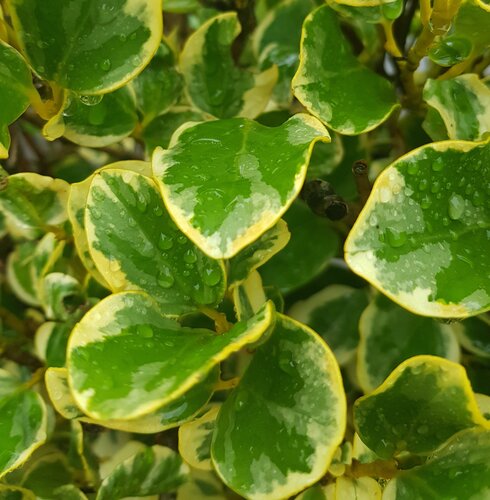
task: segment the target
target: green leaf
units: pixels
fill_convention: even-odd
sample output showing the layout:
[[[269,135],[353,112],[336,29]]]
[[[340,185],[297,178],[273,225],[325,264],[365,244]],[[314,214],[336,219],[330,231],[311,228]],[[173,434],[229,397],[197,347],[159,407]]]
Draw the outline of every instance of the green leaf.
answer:
[[[148,295],[138,292],[125,292],[108,297],[91,309],[76,326],[70,338],[67,352],[70,386],[78,406],[90,417],[100,419],[132,419],[151,412],[176,399],[204,378],[214,366],[245,345],[258,340],[273,321],[273,309],[270,303],[249,321],[238,323],[227,333],[218,335],[208,330],[181,327],[176,321],[164,317],[160,308]]]
[[[38,296],[40,291],[41,282],[45,275],[50,272],[62,256],[65,245],[65,241],[59,241],[55,233],[50,232],[50,233],[45,234],[37,244],[33,252],[32,258],[29,264],[32,282]]]
[[[66,357],[66,348],[69,335],[73,326],[73,322],[69,321],[65,322],[57,322],[49,321],[42,324],[37,330],[35,334],[35,345],[36,355],[49,367],[61,367],[65,365]]]
[[[212,459],[217,472],[228,486],[241,495],[251,499],[267,498],[272,500],[291,496],[321,478],[325,473],[336,449],[344,435],[346,414],[345,399],[339,368],[331,351],[313,331],[285,316],[279,315],[275,330],[268,342],[258,348],[245,374],[237,387],[224,403],[218,416],[212,444]]]
[[[133,94],[126,86],[115,91],[102,96],[79,96],[73,93],[68,93],[59,112],[47,122],[43,129],[43,133],[50,141],[63,136],[78,145],[89,147],[103,147],[118,142],[132,133],[138,121]]]
[[[4,484],[0,484],[0,500],[37,500],[34,493],[21,487],[13,485]]]
[[[157,149],[153,156],[153,171],[170,214],[182,231],[207,254],[214,258],[231,258],[276,223],[298,194],[304,180],[312,147],[317,140],[329,140],[328,131],[314,118],[305,114],[297,114],[279,127],[269,128],[243,118],[206,122],[182,130],[171,148],[166,150]],[[201,158],[214,158],[212,163],[203,164]]]
[[[384,122],[398,105],[393,87],[388,81],[361,64],[354,55],[350,46],[342,33],[335,13],[326,5],[317,9],[308,16],[304,22],[301,46],[300,65],[292,83],[294,94],[307,109],[331,128],[341,134],[352,135],[360,134],[371,130]]]
[[[357,400],[354,406],[354,420],[357,431],[363,442],[380,457],[387,458],[402,452],[428,454],[439,446],[458,431],[477,425],[490,427],[479,411],[464,369],[461,365],[444,359],[430,356],[416,356],[404,362],[395,369],[380,387],[370,394]]]
[[[438,42],[436,41],[435,45],[429,50],[428,55],[432,61],[441,66],[446,67],[454,65],[467,59],[470,55],[472,51],[472,44],[468,39],[455,36],[447,36]]]
[[[355,355],[359,341],[359,330],[358,325],[361,314],[368,305],[368,295],[365,289],[356,289],[343,285],[331,285],[306,299],[295,303],[288,312],[291,317],[307,325],[319,334],[332,350],[339,364],[343,365],[352,360]]]
[[[8,177],[8,184],[6,189],[0,191],[0,211],[4,212],[6,225],[9,232],[14,238],[34,239],[41,236],[53,226],[61,226],[67,219],[66,208],[69,186],[65,181],[33,173],[19,173]]]
[[[179,452],[182,457],[191,467],[201,470],[213,470],[211,462],[211,442],[217,416],[221,405],[217,404],[212,404],[204,414],[196,419],[183,425],[179,429]]]
[[[260,271],[265,285],[276,285],[282,293],[287,293],[309,282],[324,270],[337,252],[339,244],[339,238],[330,226],[327,220],[319,217],[312,213],[304,203],[298,202],[292,205],[284,216],[291,234],[291,238],[285,248],[262,267]]]
[[[462,322],[455,325],[456,332],[458,333],[458,338],[462,346],[465,349],[474,354],[483,358],[490,358],[490,324],[484,316],[469,318]]]
[[[0,40],[0,95],[2,95],[2,105],[0,111],[0,159],[7,158],[10,144],[10,136],[7,127],[17,119],[27,108],[29,104],[30,97],[34,91],[31,74],[27,65],[23,58],[16,50]]]
[[[9,5],[13,23],[22,49],[35,72],[44,79],[55,83],[59,86],[83,94],[106,93],[120,87],[136,75],[146,66],[157,49],[162,36],[161,0],[108,0],[101,3],[90,0],[80,0],[75,4],[67,3],[63,0],[51,0],[48,5],[42,0],[10,0]]]
[[[129,420],[111,419],[100,420],[87,417],[77,405],[68,385],[68,374],[66,368],[47,368],[45,379],[47,391],[54,407],[65,419],[76,419],[88,423],[126,432],[145,434],[152,434],[176,427],[188,421],[198,413],[211,397],[219,378],[219,370],[216,366],[203,381],[198,383],[182,395],[170,403],[163,406],[152,412],[141,417]]]
[[[47,319],[54,320],[68,320],[72,315],[77,306],[84,302],[84,298],[80,283],[70,275],[58,272],[53,272],[45,276],[41,282],[39,298]]]
[[[144,175],[115,168],[102,170],[94,176],[90,186],[85,213],[85,225],[90,253],[100,273],[113,291],[140,290],[147,292],[160,303],[165,313],[176,315],[194,310],[200,305],[214,306],[220,302],[225,292],[226,282],[223,264],[206,256],[183,234],[176,227],[166,210],[155,183]]]
[[[312,0],[287,0],[279,4],[268,12],[255,31],[253,38],[253,48],[262,70],[274,65],[278,66],[278,80],[272,95],[272,100],[279,105],[288,105],[292,102],[291,81],[299,63],[299,51],[302,22],[315,5]]]
[[[156,117],[167,112],[172,105],[179,99],[183,85],[183,80],[181,75],[177,71],[175,67],[175,57],[169,45],[165,41],[160,44],[160,46],[149,64],[138,77],[131,82],[131,86],[135,93],[137,105],[139,110],[143,116],[142,125],[147,124]]]
[[[236,254],[229,262],[228,280],[230,285],[236,285],[246,280],[249,274],[264,264],[285,247],[289,241],[290,235],[287,225],[283,220],[279,220],[277,224],[267,231],[258,239]]]
[[[36,248],[35,242],[28,241],[18,245],[9,255],[7,259],[6,273],[7,281],[13,293],[22,301],[29,305],[35,306],[39,305],[38,291],[31,272],[33,255]]]
[[[372,391],[381,384],[392,371],[402,362],[413,356],[426,354],[445,358],[458,363],[460,356],[460,350],[453,326],[442,323],[431,318],[415,315],[400,307],[379,293],[365,310],[360,318],[359,327],[361,339],[359,346],[357,361],[357,377],[360,385],[365,393]]]
[[[342,500],[352,499],[359,500],[381,500],[382,496],[382,489],[379,483],[374,478],[368,477],[358,477],[360,478],[342,476],[342,477],[337,478],[335,485],[335,499]]]
[[[236,67],[231,54],[231,45],[240,32],[240,25],[235,12],[228,12],[214,17],[206,22],[189,37],[182,51],[180,58],[180,67],[186,83],[186,92],[189,99],[196,108],[217,118],[230,118],[236,116],[254,118],[262,112],[268,101],[273,88],[277,80],[277,67],[272,67],[259,74],[254,74],[249,71]]]
[[[102,483],[95,500],[117,500],[124,497],[135,496],[145,496],[170,492],[175,490],[187,480],[188,469],[179,456],[169,448],[156,445],[151,447],[147,447],[118,465]]]
[[[444,123],[447,133],[447,137],[454,140],[459,139],[477,141],[483,139],[490,131],[490,89],[480,80],[476,74],[465,74],[452,79],[444,80],[438,80],[428,79],[424,87],[424,100],[439,113]]]
[[[73,485],[69,484],[70,485],[64,485],[55,489],[52,493],[52,500],[87,500],[86,495],[80,490]]]
[[[177,500],[227,500],[223,484],[213,472],[194,469],[190,469],[190,480],[180,487],[177,492]]]
[[[37,447],[43,444],[47,436],[47,416],[46,407],[40,395],[32,391],[28,390],[7,395],[3,395],[0,399],[0,441],[1,445],[0,456],[0,477],[23,464]]]
[[[62,453],[55,451],[41,456],[30,462],[23,473],[21,485],[26,488],[33,491],[39,499],[47,498],[50,499],[54,490],[61,486],[69,484],[73,482],[73,476],[66,458]]]
[[[87,270],[100,284],[106,288],[110,288],[109,286],[96,267],[90,255],[88,242],[85,227],[85,211],[90,185],[94,176],[91,176],[80,182],[71,185],[67,208],[68,215],[72,228],[76,248],[81,261]],[[141,161],[124,161],[109,164],[96,171],[98,172],[104,169],[110,169],[114,168],[131,171],[145,175],[151,175],[151,169],[149,163]]]
[[[236,316],[240,321],[246,320],[252,317],[263,305],[267,300],[260,275],[257,271],[252,271],[245,280],[233,288],[233,299]]]
[[[490,489],[490,467],[488,459],[490,452],[490,431],[479,428],[464,430],[456,435],[442,447],[432,454],[428,461],[423,465],[399,472],[395,479],[389,482],[383,494],[383,500],[403,500],[426,499],[448,500],[456,498],[467,499],[483,499],[487,497]]]
[[[437,317],[462,318],[482,312],[490,308],[490,277],[486,252],[490,239],[490,214],[486,186],[490,179],[490,143],[475,143],[460,141],[448,141],[426,145],[407,154],[382,172],[376,181],[369,199],[350,233],[345,245],[345,259],[354,272],[366,279],[393,300],[414,313]]]
[[[146,149],[150,157],[156,147],[168,148],[170,143],[171,138],[175,131],[182,125],[188,122],[198,122],[203,120],[203,115],[199,112],[190,110],[185,108],[179,111],[175,107],[173,110],[163,115],[157,117],[147,124],[140,134],[145,144]]]

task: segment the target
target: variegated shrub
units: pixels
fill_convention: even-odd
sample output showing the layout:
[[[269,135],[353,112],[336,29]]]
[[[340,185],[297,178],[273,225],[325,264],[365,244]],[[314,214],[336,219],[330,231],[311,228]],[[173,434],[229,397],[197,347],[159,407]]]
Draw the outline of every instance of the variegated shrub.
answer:
[[[487,500],[490,496],[490,6],[482,0],[195,0],[46,0],[0,0],[0,403],[0,500],[113,500],[133,498],[192,500],[278,500],[292,498],[307,500]]]

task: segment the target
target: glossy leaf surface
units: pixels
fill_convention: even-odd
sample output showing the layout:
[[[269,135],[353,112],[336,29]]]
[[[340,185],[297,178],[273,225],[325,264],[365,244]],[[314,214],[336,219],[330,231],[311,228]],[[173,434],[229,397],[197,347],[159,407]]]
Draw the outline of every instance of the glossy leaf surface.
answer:
[[[354,417],[356,429],[364,443],[378,455],[383,458],[389,458],[401,452],[428,454],[439,446],[458,431],[478,425],[489,427],[479,410],[469,382],[462,366],[444,359],[430,356],[416,356],[406,361],[396,368],[381,386],[372,393],[357,400],[354,406]]]
[[[297,493],[323,476],[344,433],[345,427],[345,401],[339,369],[331,351],[313,331],[287,317],[279,315],[274,332],[269,340],[258,348],[248,369],[237,387],[224,403],[218,416],[212,444],[212,458],[217,472],[228,486],[243,496],[253,499],[277,499],[287,497]]]
[[[212,18],[204,24],[190,36],[183,49],[180,60],[180,66],[185,79],[187,95],[196,108],[218,118],[230,118],[236,116],[254,118],[264,109],[277,79],[277,69],[273,67],[259,74],[254,74],[248,71],[236,67],[231,54],[231,46],[233,41],[240,32],[240,27],[236,13],[228,12]]]
[[[329,140],[328,131],[313,117],[299,113],[279,127],[269,128],[243,118],[214,121],[196,125],[182,131],[170,149],[156,151],[153,157],[153,172],[157,180],[168,210],[180,229],[207,254],[214,258],[230,258],[256,239],[278,221],[298,194],[304,179],[312,147],[317,140]],[[211,163],[202,163],[203,158],[214,159]]]
[[[9,0],[14,26],[19,36],[19,41],[34,71],[43,78],[60,86],[82,94],[92,94],[111,91],[119,87],[140,72],[149,61],[158,47],[162,34],[161,0],[108,0],[102,3],[91,0],[81,0],[73,4],[60,0],[53,0],[47,3],[42,0]]]
[[[150,293],[161,305],[166,313],[175,315],[195,309],[200,305],[216,305],[224,297],[225,277],[222,263],[211,259],[205,255],[183,234],[179,231],[169,216],[154,182],[147,177],[133,172],[114,169],[105,169],[94,176],[90,186],[85,213],[85,225],[90,254],[100,273],[113,291],[140,290]]]
[[[160,308],[148,295],[138,292],[126,292],[110,296],[91,309],[77,325],[71,335],[68,347],[68,366],[70,386],[78,406],[90,417],[102,419],[132,419],[153,411],[177,398],[206,377],[208,372],[222,360],[245,345],[259,339],[271,323],[273,312],[270,303],[248,322],[237,323],[227,334],[217,335],[209,330],[184,328],[175,321],[164,317]]]
[[[345,258],[349,266],[399,304],[417,314],[439,317],[465,317],[477,314],[490,308],[490,277],[486,255],[490,240],[490,209],[487,186],[490,175],[490,143],[475,143],[460,141],[448,141],[424,146],[402,157],[382,172],[376,181],[369,199],[350,233],[345,245]]]
[[[358,380],[363,390],[367,393],[377,388],[399,364],[413,356],[427,354],[446,358],[455,362],[459,361],[460,353],[459,346],[453,326],[444,324],[431,318],[415,315],[397,305],[382,295],[377,295],[360,317],[359,327],[361,338],[359,346],[357,362],[357,372]]]
[[[308,110],[335,131],[348,135],[354,135],[369,131],[385,121],[397,106],[395,92],[389,82],[358,62],[342,32],[336,14],[327,6],[322,6],[310,14],[304,22],[301,46],[300,65],[292,83],[294,95]]]

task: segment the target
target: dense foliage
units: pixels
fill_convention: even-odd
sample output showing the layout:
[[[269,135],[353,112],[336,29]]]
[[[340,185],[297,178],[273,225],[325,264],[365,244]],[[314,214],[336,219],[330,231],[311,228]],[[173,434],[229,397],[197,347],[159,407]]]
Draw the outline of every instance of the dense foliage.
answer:
[[[204,500],[281,498],[369,500],[488,499],[490,492],[490,247],[490,5],[481,0],[182,0],[151,0],[0,0],[0,236],[0,499],[107,500],[134,497]]]

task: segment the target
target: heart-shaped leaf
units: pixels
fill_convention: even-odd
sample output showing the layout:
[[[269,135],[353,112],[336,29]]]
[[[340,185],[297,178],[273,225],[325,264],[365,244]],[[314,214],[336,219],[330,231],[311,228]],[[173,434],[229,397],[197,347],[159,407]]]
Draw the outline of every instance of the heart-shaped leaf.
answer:
[[[318,8],[307,17],[304,23],[301,46],[300,65],[292,83],[294,94],[307,109],[334,130],[342,134],[351,135],[361,134],[373,129],[385,121],[398,106],[394,89],[387,80],[361,64],[354,55],[348,42],[342,32],[335,12],[325,5]]]
[[[10,0],[9,11],[22,48],[35,72],[46,80],[54,82],[61,87],[72,90],[80,94],[90,94],[108,92],[121,86],[141,71],[151,58],[158,47],[162,34],[161,0],[106,0],[102,2],[94,2],[90,0],[78,0],[76,4],[71,4],[61,0],[50,0],[49,4],[41,0]]]
[[[478,143],[459,141],[447,141],[424,146],[402,157],[382,172],[376,181],[369,199],[350,233],[345,245],[345,259],[349,266],[396,302],[417,314],[439,317],[467,317],[490,309],[490,275],[487,255],[490,239],[490,211],[488,185],[490,181],[490,142]]]
[[[216,470],[226,484],[239,494],[251,499],[279,499],[291,496],[319,479],[325,474],[336,449],[345,434],[346,404],[339,368],[332,353],[323,341],[311,330],[285,316],[279,315],[276,326],[269,340],[258,348],[245,374],[237,387],[223,404],[217,419],[212,445],[212,459]]]
[[[218,118],[230,118],[234,116],[241,116],[254,119],[265,108],[277,79],[277,68],[273,67],[259,74],[254,74],[249,71],[236,67],[231,52],[231,44],[241,31],[236,12],[228,12],[214,17],[206,22],[189,37],[180,56],[180,66],[185,79],[187,95],[196,108]]]
[[[273,309],[270,302],[249,321],[237,323],[228,333],[220,335],[208,330],[181,327],[176,321],[164,317],[161,309],[153,299],[141,292],[126,292],[109,296],[91,309],[75,327],[69,341],[67,355],[70,386],[77,404],[88,416],[98,419],[132,419],[151,412],[176,399],[203,379],[213,367],[246,344],[257,341],[270,326],[273,319]]]
[[[182,231],[207,254],[214,258],[231,258],[276,223],[298,194],[304,180],[313,145],[317,140],[329,140],[328,131],[313,117],[299,113],[278,127],[270,128],[243,118],[205,122],[182,130],[169,150],[156,149],[153,158],[153,171],[170,214]]]
[[[383,384],[370,394],[357,400],[354,406],[354,419],[356,428],[363,442],[380,457],[387,458],[402,452],[425,454],[430,453],[458,431],[478,425],[490,427],[478,409],[472,390],[464,369],[461,365],[444,359],[431,356],[416,356],[404,362],[393,371]]]
[[[226,283],[223,264],[206,256],[183,234],[177,228],[169,216],[154,182],[147,177],[133,172],[114,169],[104,169],[94,175],[90,186],[85,213],[85,225],[90,254],[98,269],[113,291],[140,290],[147,292],[162,304],[166,313],[175,315],[194,310],[200,305],[212,306],[220,302],[224,294]]]
[[[460,356],[460,351],[454,327],[429,318],[413,314],[399,306],[379,293],[360,316],[359,328],[361,339],[359,345],[357,361],[357,375],[358,381],[364,392],[368,393],[380,385],[392,371],[402,362],[414,356],[424,354],[442,357],[458,363]]]

